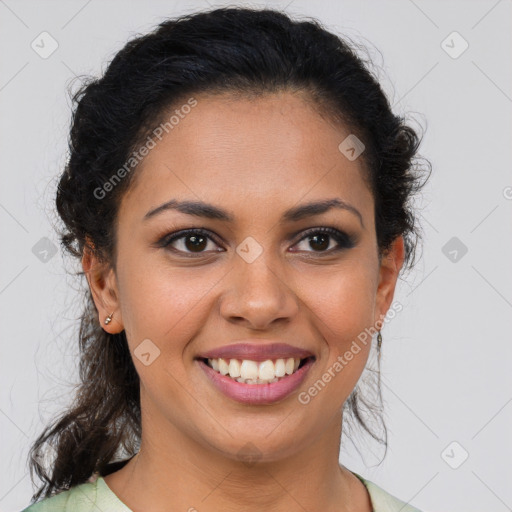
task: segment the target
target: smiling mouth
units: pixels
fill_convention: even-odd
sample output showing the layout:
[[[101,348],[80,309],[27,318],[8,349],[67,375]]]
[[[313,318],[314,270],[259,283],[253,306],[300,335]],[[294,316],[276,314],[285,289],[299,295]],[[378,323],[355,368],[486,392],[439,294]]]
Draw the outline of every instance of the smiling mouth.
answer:
[[[309,360],[314,361],[315,357],[312,356],[304,358],[286,358],[270,359],[263,361],[256,361],[248,359],[199,358],[197,359],[219,374],[229,378],[239,383],[255,385],[271,384],[287,378],[292,375],[305,365]]]

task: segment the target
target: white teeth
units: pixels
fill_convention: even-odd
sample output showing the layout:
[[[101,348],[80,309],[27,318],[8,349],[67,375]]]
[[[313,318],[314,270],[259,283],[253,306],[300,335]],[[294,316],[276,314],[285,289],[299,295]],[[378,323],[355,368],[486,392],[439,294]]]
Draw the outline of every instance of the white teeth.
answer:
[[[255,361],[247,360],[243,360],[240,369],[240,376],[245,379],[258,379],[258,365]]]
[[[275,376],[274,364],[272,360],[267,360],[265,361],[260,363],[259,366],[259,378],[263,380],[270,380],[274,378]]]
[[[286,361],[285,366],[285,370],[288,375],[292,374],[294,369],[294,359],[292,358],[288,358]]]
[[[219,370],[218,371],[223,375],[227,375],[229,371],[229,367],[228,364],[225,359],[219,358],[218,361]]]
[[[278,377],[283,377],[286,373],[285,367],[285,363],[283,359],[278,359],[275,364],[275,376]]]
[[[208,359],[208,365],[223,375],[228,376],[241,383],[254,384],[263,384],[276,382],[287,375],[290,375],[296,371],[300,364],[300,358],[296,358],[278,359],[274,361],[269,359],[261,362],[257,362],[252,360],[242,360],[217,358],[219,359]]]
[[[229,363],[229,373],[230,377],[235,378],[240,377],[241,375],[241,367],[239,361],[235,359],[231,359]]]

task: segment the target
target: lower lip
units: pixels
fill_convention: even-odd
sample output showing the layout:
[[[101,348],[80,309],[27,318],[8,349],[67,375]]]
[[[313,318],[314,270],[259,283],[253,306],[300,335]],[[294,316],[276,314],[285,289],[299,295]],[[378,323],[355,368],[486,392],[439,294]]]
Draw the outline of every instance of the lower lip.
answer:
[[[306,376],[314,361],[312,358],[306,361],[302,367],[292,374],[285,377],[277,382],[265,384],[246,384],[238,382],[217,372],[201,360],[196,360],[202,369],[212,382],[220,391],[233,400],[247,404],[271,404],[276,402],[285,398],[298,388]]]

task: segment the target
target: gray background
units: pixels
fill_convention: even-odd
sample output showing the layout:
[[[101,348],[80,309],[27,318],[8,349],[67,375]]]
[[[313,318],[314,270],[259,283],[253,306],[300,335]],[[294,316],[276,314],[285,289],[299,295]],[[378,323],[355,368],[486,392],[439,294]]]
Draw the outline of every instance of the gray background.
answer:
[[[433,175],[418,204],[425,233],[424,249],[416,269],[399,284],[395,298],[405,307],[383,330],[383,388],[390,447],[385,461],[379,465],[383,449],[361,436],[359,445],[364,461],[351,444],[343,441],[340,460],[348,467],[424,511],[512,511],[512,439],[510,435],[512,419],[511,333],[512,323],[512,257],[511,91],[512,9],[511,0],[491,1],[314,1],[268,2],[295,15],[316,16],[334,31],[350,36],[368,47],[377,66],[383,66],[382,83],[397,111],[427,129],[421,151],[433,163]],[[215,2],[44,1],[0,0],[0,44],[3,51],[0,66],[0,223],[2,245],[0,275],[1,340],[0,409],[1,450],[0,511],[18,511],[28,505],[32,490],[26,461],[29,445],[70,398],[76,373],[77,340],[74,320],[80,314],[76,281],[66,273],[71,263],[50,250],[59,246],[52,226],[56,220],[53,204],[56,178],[65,162],[70,113],[66,87],[75,75],[98,73],[130,37],[149,29],[163,18],[222,4]],[[30,45],[45,30],[59,43],[55,53],[43,59]],[[459,36],[446,37],[456,30],[470,47],[454,59],[464,44]]]

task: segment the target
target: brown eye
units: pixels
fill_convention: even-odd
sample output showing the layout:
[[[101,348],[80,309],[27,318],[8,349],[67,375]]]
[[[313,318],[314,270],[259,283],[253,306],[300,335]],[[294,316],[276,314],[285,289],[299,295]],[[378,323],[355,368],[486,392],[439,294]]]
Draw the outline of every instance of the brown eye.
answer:
[[[355,242],[352,237],[336,229],[327,227],[325,228],[314,228],[308,231],[306,235],[301,239],[299,243],[308,240],[308,246],[313,249],[313,252],[328,253],[348,248],[351,248],[355,246]],[[332,248],[329,249],[331,240],[334,239],[338,243]]]
[[[310,237],[310,242],[309,242],[311,247],[317,250],[323,250],[328,249],[329,245],[330,245],[329,241],[331,238],[331,236],[326,234],[320,233],[321,234],[312,235],[314,236]]]
[[[206,247],[207,243],[207,239],[205,236],[192,234],[193,235],[186,235],[183,237],[185,240],[184,244],[186,248],[194,252],[201,252]]]
[[[204,251],[208,246],[208,242],[210,241],[216,245],[212,237],[204,231],[199,229],[192,230],[189,230],[178,232],[164,238],[160,244],[161,247],[164,247],[175,252],[184,253],[185,255],[192,254],[201,254],[209,251]]]

